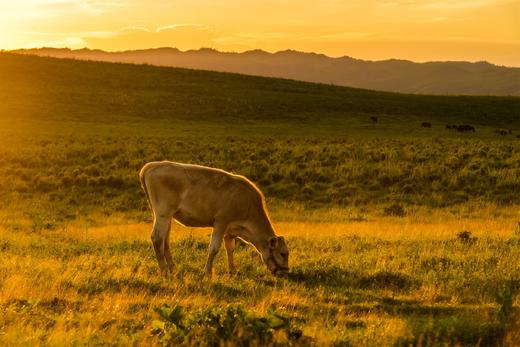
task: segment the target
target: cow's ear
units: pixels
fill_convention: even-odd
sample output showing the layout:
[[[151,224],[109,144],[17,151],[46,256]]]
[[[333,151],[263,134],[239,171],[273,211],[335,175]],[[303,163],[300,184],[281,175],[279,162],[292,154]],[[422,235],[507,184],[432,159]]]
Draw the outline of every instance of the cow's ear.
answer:
[[[275,236],[273,236],[268,239],[269,244],[269,248],[272,249],[276,248],[276,247],[278,243],[278,238]]]

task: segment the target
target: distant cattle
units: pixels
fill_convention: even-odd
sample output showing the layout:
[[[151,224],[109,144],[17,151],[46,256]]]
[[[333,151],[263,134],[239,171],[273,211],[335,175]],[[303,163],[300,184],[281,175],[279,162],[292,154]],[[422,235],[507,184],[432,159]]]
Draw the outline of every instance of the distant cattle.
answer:
[[[427,128],[431,128],[432,124],[429,122],[423,122],[421,125],[422,127]]]
[[[211,275],[214,259],[223,241],[227,252],[230,272],[234,272],[233,252],[235,245],[235,239],[239,238],[253,245],[256,249],[270,272],[276,275],[288,273],[288,251],[284,237],[276,235],[268,215],[264,196],[256,186],[245,177],[229,173],[222,170],[201,166],[164,161],[162,162],[152,162],[145,165],[140,172],[140,180],[153,213],[154,220],[151,238],[160,268],[165,275],[172,272],[174,266],[169,244],[171,221],[173,219],[188,227],[213,227],[208,257],[205,268],[206,274]]]
[[[453,127],[459,132],[465,132],[470,131],[475,132],[475,127],[470,125],[457,125]]]
[[[495,130],[495,132],[496,133],[503,136],[510,134],[508,130],[509,129],[499,129]]]
[[[378,123],[378,118],[374,116],[371,116],[370,119],[371,122],[374,123]]]
[[[465,124],[461,125],[446,124],[445,128],[448,129],[452,129],[457,131],[460,132],[472,131],[475,132],[475,127],[470,125]]]

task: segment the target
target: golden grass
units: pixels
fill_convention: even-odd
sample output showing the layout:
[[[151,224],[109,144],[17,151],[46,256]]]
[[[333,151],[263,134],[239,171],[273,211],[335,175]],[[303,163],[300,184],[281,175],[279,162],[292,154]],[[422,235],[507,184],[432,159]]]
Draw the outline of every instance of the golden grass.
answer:
[[[384,300],[396,300],[411,304],[411,309],[454,309],[462,311],[487,312],[495,310],[498,305],[491,299],[473,289],[454,291],[456,287],[448,277],[444,283],[426,277],[440,274],[420,275],[419,284],[401,289],[392,287],[348,289],[311,282],[294,282],[272,278],[266,275],[257,255],[249,249],[238,251],[237,259],[241,274],[235,277],[225,274],[226,266],[222,249],[217,260],[216,274],[212,280],[201,277],[206,249],[197,250],[193,257],[184,254],[179,262],[179,274],[170,280],[160,278],[149,240],[150,223],[125,222],[123,217],[114,216],[97,222],[98,226],[87,227],[84,220],[78,220],[59,230],[36,232],[0,229],[0,247],[4,247],[0,264],[0,307],[3,311],[0,320],[0,345],[35,345],[104,344],[128,345],[136,341],[144,345],[160,343],[150,333],[150,321],[157,318],[153,309],[164,304],[179,304],[190,309],[214,306],[241,305],[252,312],[263,314],[273,305],[281,311],[304,320],[303,332],[319,344],[327,345],[345,339],[356,345],[391,345],[400,338],[408,338],[414,335],[407,316],[382,309]],[[367,276],[378,271],[409,275],[415,280],[418,262],[437,257],[458,260],[472,257],[480,259],[496,259],[496,276],[518,268],[519,255],[489,248],[484,240],[511,240],[514,221],[508,216],[494,218],[450,219],[444,220],[433,218],[421,222],[408,218],[384,218],[362,222],[277,222],[274,227],[296,247],[291,256],[291,264],[302,271],[315,262],[323,262],[324,270],[330,265]],[[174,224],[171,236],[171,244],[180,244],[189,238],[206,247],[211,229],[191,229]],[[459,230],[470,230],[479,240],[472,250],[452,250],[448,244],[441,246],[437,242],[453,240]],[[352,237],[361,239],[366,247],[377,245],[373,252],[349,249]],[[409,242],[418,245],[416,260],[412,261],[405,256]],[[336,253],[322,253],[336,242],[344,248]],[[335,279],[324,272],[324,282]],[[348,327],[353,322],[363,322],[359,327]],[[368,252],[365,259],[355,252]],[[187,250],[173,248],[177,255]],[[460,272],[471,281],[473,275]],[[474,276],[490,276],[489,272]]]

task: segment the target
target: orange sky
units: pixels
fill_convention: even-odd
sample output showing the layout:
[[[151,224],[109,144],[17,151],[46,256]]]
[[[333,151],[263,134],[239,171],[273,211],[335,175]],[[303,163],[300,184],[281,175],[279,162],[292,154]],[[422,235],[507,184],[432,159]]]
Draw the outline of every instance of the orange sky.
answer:
[[[252,0],[248,1],[228,0],[36,0],[0,0],[0,49],[28,48],[46,46],[80,48],[85,47],[109,50],[119,50],[171,46],[184,50],[203,47],[209,47],[227,51],[241,51],[253,49],[272,51],[291,49],[324,53],[331,56],[348,56],[373,60],[400,58],[418,61],[443,60],[485,60],[501,65],[520,66],[520,0],[385,0],[381,1],[369,0]]]

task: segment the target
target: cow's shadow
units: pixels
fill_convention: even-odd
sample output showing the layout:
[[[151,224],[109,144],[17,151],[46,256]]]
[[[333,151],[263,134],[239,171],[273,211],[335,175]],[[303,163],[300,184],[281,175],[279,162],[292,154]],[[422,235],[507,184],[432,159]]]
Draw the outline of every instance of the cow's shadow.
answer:
[[[342,289],[346,288],[355,289],[388,289],[396,291],[404,291],[412,289],[420,284],[417,280],[406,274],[387,271],[379,271],[371,274],[349,271],[338,266],[318,267],[320,268],[302,266],[304,267],[293,269],[287,277],[288,281],[300,283],[309,288],[313,288],[318,286]]]

